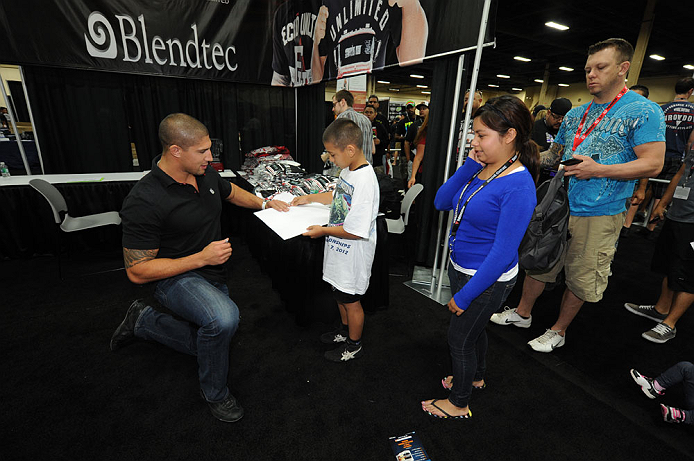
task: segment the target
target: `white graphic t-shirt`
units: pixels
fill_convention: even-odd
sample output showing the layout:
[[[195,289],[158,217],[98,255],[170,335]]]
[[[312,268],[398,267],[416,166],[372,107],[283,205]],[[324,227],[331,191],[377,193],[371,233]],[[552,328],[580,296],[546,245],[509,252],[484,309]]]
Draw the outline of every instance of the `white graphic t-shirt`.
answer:
[[[361,237],[360,239],[346,239],[330,236],[326,237],[324,250],[323,279],[338,290],[348,294],[364,294],[368,287],[376,245],[376,221],[379,204],[379,187],[373,167],[368,164],[351,172],[348,168],[342,170],[332,201],[328,226],[342,226],[346,232]]]

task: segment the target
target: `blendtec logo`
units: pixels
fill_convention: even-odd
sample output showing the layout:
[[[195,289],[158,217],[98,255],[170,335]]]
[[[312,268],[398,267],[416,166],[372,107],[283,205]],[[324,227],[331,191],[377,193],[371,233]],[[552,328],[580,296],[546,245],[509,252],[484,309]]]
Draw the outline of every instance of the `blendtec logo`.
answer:
[[[119,25],[119,29],[123,52],[123,61],[130,62],[139,62],[144,54],[144,62],[148,64],[155,62],[162,65],[223,70],[236,71],[238,67],[234,45],[224,48],[220,43],[208,44],[204,38],[201,44],[198,38],[197,23],[190,25],[193,32],[193,39],[187,41],[184,47],[178,38],[170,38],[165,40],[156,34],[149,43],[144,15],[137,16],[141,38],[137,35],[138,27],[133,18],[127,15],[115,15]],[[111,59],[116,59],[118,54],[116,36],[112,25],[102,13],[95,11],[89,15],[87,23],[89,35],[84,34],[86,47],[90,56],[98,58]]]

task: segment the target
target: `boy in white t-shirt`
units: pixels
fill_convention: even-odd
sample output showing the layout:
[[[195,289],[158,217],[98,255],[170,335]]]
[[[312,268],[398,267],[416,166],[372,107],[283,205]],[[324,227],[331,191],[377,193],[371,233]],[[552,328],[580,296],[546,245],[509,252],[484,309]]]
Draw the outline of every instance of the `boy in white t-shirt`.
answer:
[[[360,300],[368,287],[376,245],[376,223],[379,201],[379,187],[373,168],[367,161],[362,150],[362,132],[358,125],[347,119],[336,119],[323,133],[323,143],[333,163],[342,169],[334,195],[330,192],[298,197],[293,200],[291,205],[300,205],[315,202],[331,205],[329,224],[325,227],[318,225],[308,227],[304,235],[314,238],[326,236],[324,251],[323,279],[332,285],[333,295],[337,303],[341,318],[341,326],[335,331],[323,334],[320,340],[327,344],[339,343],[339,347],[324,354],[329,361],[341,362],[360,357],[363,353],[361,338],[363,329],[364,315]]]

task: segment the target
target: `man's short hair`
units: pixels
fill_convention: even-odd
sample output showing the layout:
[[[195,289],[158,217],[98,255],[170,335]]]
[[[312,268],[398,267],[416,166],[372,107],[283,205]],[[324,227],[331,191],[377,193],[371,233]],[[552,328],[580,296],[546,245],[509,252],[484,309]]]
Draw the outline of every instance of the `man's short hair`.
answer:
[[[370,108],[374,110],[375,112],[376,110],[376,109],[374,105],[372,104],[366,104],[364,110],[367,110],[365,109]]]
[[[335,94],[335,98],[337,102],[339,102],[343,99],[344,99],[348,106],[352,108],[354,101],[354,97],[350,91],[346,90],[340,90]]]
[[[194,145],[200,141],[204,137],[209,135],[207,128],[198,120],[186,114],[180,113],[173,113],[164,118],[159,125],[158,135],[164,151],[173,145],[177,145],[184,149]]]
[[[642,92],[644,97],[648,98],[650,93],[648,88],[644,85],[638,85],[638,84],[630,87],[629,89],[635,91],[640,91]]]
[[[619,64],[626,61],[631,61],[634,53],[633,46],[627,41],[621,38],[609,38],[609,39],[601,41],[593,45],[588,48],[588,56],[592,55],[598,52],[611,47],[615,48]]]
[[[678,81],[675,86],[675,90],[676,94],[685,94],[694,87],[694,78],[690,77],[686,77],[679,80]]]
[[[379,102],[379,98],[374,94],[373,94],[369,96],[368,99],[369,100],[373,98],[376,99],[376,102]]]
[[[329,143],[335,145],[338,149],[343,150],[349,145],[354,145],[357,149],[361,151],[363,147],[363,134],[359,126],[354,122],[348,119],[342,118],[338,118],[329,125],[325,130],[323,134],[322,140],[324,144]]]

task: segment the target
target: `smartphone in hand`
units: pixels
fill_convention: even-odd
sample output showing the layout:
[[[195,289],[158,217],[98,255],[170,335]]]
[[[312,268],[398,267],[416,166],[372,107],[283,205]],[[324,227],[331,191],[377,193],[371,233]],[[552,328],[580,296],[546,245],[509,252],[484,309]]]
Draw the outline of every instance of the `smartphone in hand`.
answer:
[[[560,164],[566,166],[570,166],[578,164],[582,162],[582,159],[575,158],[571,158],[560,162]]]

